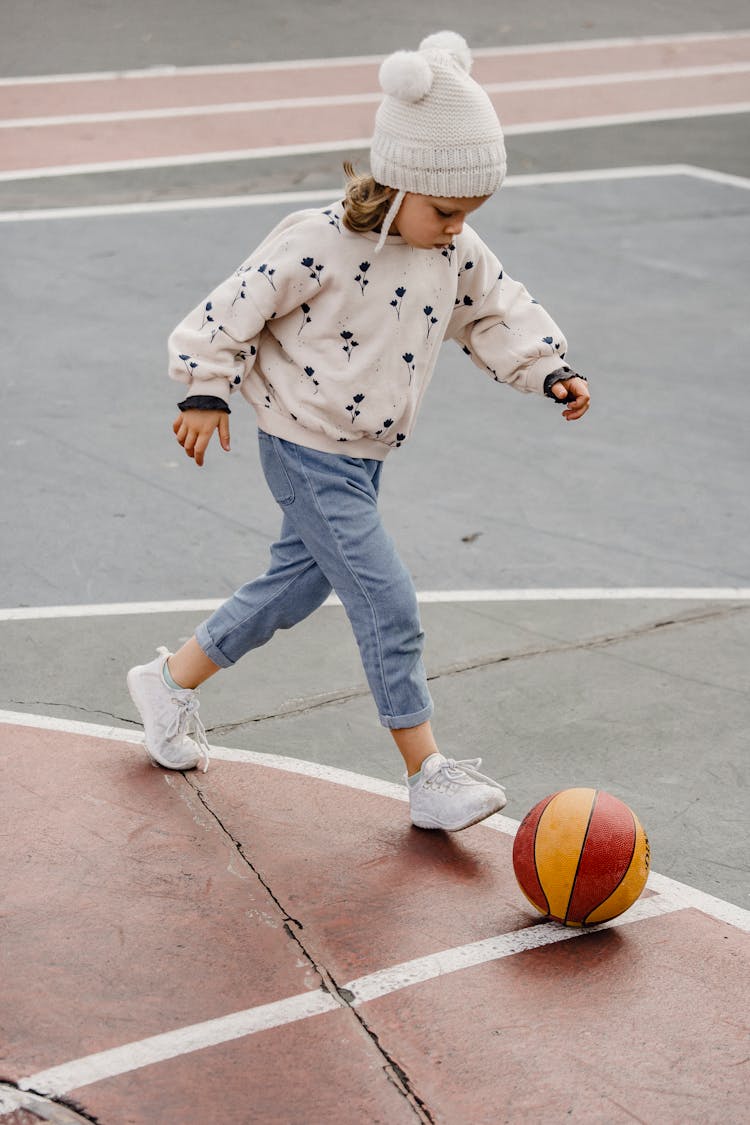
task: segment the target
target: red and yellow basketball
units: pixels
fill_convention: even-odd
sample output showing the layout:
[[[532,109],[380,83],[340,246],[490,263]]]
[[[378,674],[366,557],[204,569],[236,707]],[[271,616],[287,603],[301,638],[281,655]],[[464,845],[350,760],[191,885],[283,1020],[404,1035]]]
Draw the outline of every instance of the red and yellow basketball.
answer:
[[[637,817],[628,805],[604,791],[588,788],[570,788],[548,796],[533,807],[522,821],[514,841],[513,866],[520,887],[529,902],[543,915],[570,926],[591,926],[610,920],[628,909],[641,894],[648,876],[650,860],[648,839]]]

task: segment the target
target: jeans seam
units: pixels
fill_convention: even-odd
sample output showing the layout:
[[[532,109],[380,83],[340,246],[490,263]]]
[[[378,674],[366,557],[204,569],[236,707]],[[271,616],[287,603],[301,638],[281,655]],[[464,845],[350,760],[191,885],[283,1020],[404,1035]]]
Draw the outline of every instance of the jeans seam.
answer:
[[[393,711],[393,706],[389,691],[385,674],[381,638],[374,606],[369,594],[357,576],[335,531],[322,509],[303,460],[298,455],[298,464],[312,495],[314,503],[332,538],[335,543],[348,571],[368,603],[372,615],[377,646],[378,662],[384,696],[388,704],[389,711]]]

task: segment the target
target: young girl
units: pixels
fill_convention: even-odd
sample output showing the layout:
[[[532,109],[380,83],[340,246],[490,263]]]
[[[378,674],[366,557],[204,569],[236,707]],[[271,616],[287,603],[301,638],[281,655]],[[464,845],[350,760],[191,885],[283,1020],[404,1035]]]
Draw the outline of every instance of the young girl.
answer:
[[[470,76],[471,54],[460,35],[443,31],[424,40],[416,52],[399,51],[384,61],[379,76],[386,95],[377,112],[371,155],[372,176],[349,176],[345,201],[292,214],[280,223],[242,265],[179,325],[170,338],[170,375],[189,386],[173,428],[178,441],[199,466],[216,429],[223,449],[229,451],[228,399],[238,388],[257,413],[262,469],[284,517],[267,572],[238,590],[175,655],[162,648],[156,660],[130,670],[127,684],[144,724],[146,746],[154,762],[171,769],[208,768],[207,744],[195,689],[212,675],[312,613],[334,589],[348,613],[381,723],[390,730],[406,765],[412,823],[429,829],[462,830],[505,806],[503,787],[476,771],[482,760],[453,761],[440,754],[429,724],[433,709],[422,659],[423,639],[414,585],[380,521],[377,504],[384,457],[409,439],[443,339],[454,339],[473,362],[497,381],[563,401],[567,420],[580,418],[588,408],[587,384],[564,362],[567,341],[547,313],[503,267],[465,220],[502,184],[506,166],[502,130],[488,96]]]

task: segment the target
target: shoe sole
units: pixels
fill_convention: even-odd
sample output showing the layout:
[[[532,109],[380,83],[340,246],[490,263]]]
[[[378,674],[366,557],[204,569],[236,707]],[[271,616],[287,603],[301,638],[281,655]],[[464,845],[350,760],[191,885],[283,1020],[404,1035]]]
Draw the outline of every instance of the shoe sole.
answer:
[[[412,816],[412,824],[417,827],[425,829],[440,829],[449,832],[461,831],[478,823],[500,811],[505,807],[508,801],[503,801],[502,803],[486,812],[483,812],[467,821],[453,825],[448,825],[431,820],[431,818],[423,818],[420,820],[415,820]]]
[[[127,674],[126,681],[129,693],[144,726],[144,746],[153,764],[175,771],[181,771],[196,768],[200,761],[200,756],[194,763],[178,766],[163,759],[151,749],[145,737],[145,725],[143,721],[143,710],[139,698],[139,693],[136,686],[138,669],[132,669]]]

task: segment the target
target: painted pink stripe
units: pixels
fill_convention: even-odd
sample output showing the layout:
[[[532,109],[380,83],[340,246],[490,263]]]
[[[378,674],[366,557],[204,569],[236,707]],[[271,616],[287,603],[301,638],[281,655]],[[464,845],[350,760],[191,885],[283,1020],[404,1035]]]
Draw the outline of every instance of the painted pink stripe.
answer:
[[[281,64],[275,69],[224,74],[170,75],[113,78],[79,82],[73,81],[36,85],[0,85],[0,119],[106,112],[310,97],[378,93],[377,64],[367,63],[307,69]],[[483,84],[666,68],[750,61],[750,34],[727,40],[712,40],[588,48],[562,48],[556,52],[504,53],[502,49],[475,60],[473,74]]]
[[[373,106],[365,104],[323,109],[315,108],[200,115],[181,118],[43,127],[13,132],[0,157],[0,169],[7,170],[173,156],[362,139],[371,135],[374,117]],[[743,103],[750,100],[747,75],[724,75],[705,78],[658,80],[556,90],[494,95],[493,100],[506,127],[550,120],[570,120],[627,113]]]

